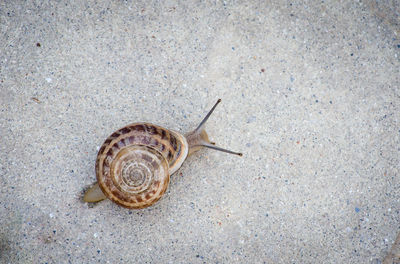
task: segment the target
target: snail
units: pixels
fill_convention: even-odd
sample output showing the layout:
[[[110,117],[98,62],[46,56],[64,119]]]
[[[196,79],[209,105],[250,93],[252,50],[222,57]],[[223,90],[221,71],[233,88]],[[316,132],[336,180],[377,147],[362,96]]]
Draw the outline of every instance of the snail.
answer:
[[[131,209],[140,209],[153,205],[162,197],[168,187],[170,176],[178,170],[188,156],[204,147],[242,156],[242,153],[232,151],[215,146],[209,139],[204,127],[205,123],[222,99],[218,100],[196,129],[184,135],[172,130],[167,129],[160,126],[144,122],[130,124],[116,131],[107,138],[99,150],[95,166],[97,183],[86,192],[83,198],[85,202],[97,202],[107,198],[119,205]]]

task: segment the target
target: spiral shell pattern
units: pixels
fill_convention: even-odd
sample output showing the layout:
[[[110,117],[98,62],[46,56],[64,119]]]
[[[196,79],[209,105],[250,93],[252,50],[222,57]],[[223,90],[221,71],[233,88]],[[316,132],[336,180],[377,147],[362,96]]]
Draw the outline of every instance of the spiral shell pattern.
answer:
[[[160,199],[167,189],[169,182],[169,175],[176,171],[181,165],[187,156],[188,150],[186,139],[178,133],[166,129],[158,126],[147,123],[134,123],[118,130],[106,139],[99,151],[96,162],[96,174],[99,186],[105,195],[114,202],[124,207],[137,209],[146,207],[151,205]]]

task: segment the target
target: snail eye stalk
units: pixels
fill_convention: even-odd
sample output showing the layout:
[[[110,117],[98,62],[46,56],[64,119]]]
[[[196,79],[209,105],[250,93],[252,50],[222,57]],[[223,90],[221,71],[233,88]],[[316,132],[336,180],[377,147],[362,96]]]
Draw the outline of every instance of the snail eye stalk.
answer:
[[[236,152],[229,150],[217,146],[216,147],[214,142],[211,143],[208,138],[208,136],[204,128],[206,122],[209,118],[217,106],[221,101],[221,99],[218,99],[214,106],[212,108],[200,123],[197,128],[193,131],[187,134],[186,137],[189,144],[190,149],[191,149],[190,153],[192,153],[196,151],[202,147],[204,147],[231,154],[242,156],[243,154],[239,152]]]

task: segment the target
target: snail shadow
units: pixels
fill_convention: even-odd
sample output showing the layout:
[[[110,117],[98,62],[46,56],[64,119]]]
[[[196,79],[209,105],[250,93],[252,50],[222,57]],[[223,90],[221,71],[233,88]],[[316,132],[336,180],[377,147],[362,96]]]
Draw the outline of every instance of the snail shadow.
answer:
[[[7,263],[7,261],[10,261],[10,258],[12,254],[10,246],[10,241],[4,233],[0,233],[0,262],[3,263]]]
[[[383,262],[383,264],[400,263],[400,233],[398,233],[396,239],[387,255],[384,259]]]

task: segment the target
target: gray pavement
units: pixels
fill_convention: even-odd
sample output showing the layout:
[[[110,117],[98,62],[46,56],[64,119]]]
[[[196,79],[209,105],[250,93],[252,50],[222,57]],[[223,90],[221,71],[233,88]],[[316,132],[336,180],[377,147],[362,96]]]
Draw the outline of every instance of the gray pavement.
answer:
[[[400,25],[398,1],[321,1],[317,2],[245,1],[140,1],[1,1],[0,10],[0,263],[381,263],[391,248],[399,231],[400,203]],[[183,132],[194,128],[219,97],[223,100],[207,124],[207,132],[217,145],[245,153],[240,157],[206,149],[191,156],[171,179],[166,195],[155,206],[140,210],[126,210],[107,200],[91,206],[82,201],[83,192],[95,181],[94,166],[97,152],[104,139],[115,130],[132,122],[146,121]]]

